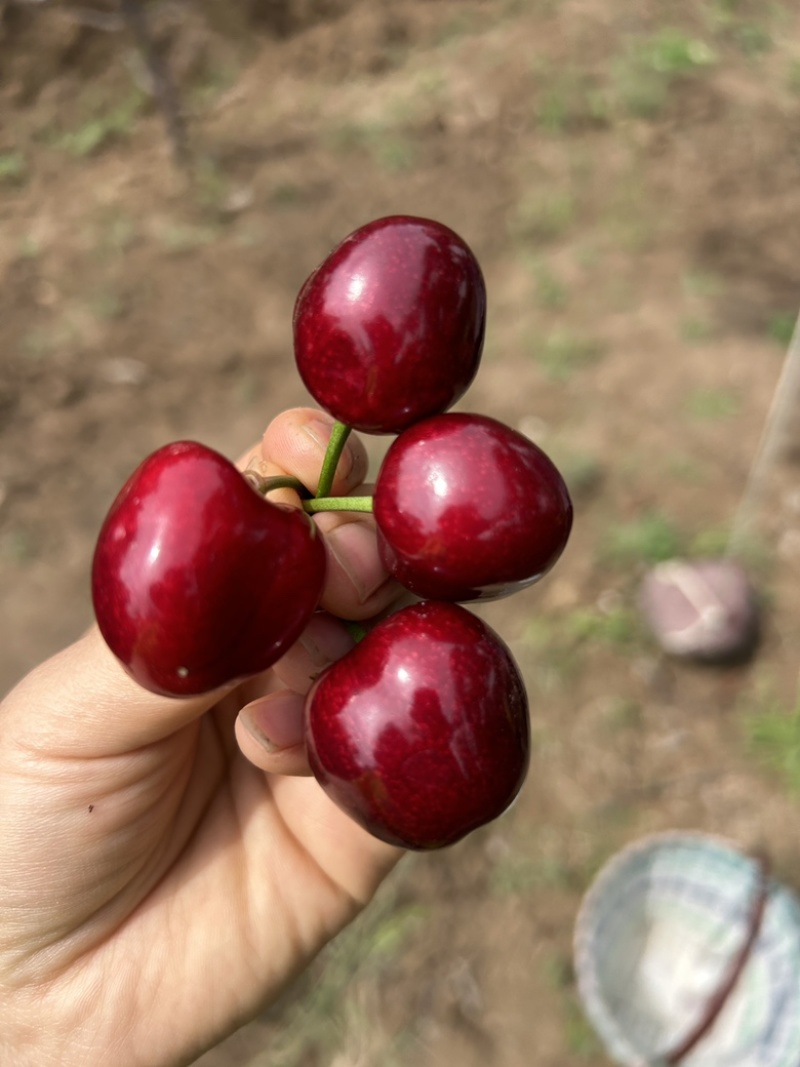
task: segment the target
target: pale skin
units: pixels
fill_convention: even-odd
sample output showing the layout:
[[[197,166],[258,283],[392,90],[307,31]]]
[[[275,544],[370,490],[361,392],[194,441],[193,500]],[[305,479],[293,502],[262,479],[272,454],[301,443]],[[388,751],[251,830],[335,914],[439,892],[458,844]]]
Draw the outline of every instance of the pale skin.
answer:
[[[0,1063],[23,1067],[178,1067],[189,1063],[256,1014],[366,905],[401,853],[366,834],[330,802],[310,775],[302,741],[303,696],[315,675],[353,644],[339,618],[369,619],[392,608],[400,593],[380,565],[370,516],[330,513],[317,518],[330,551],[322,614],[271,672],[236,688],[184,701],[156,696],[140,688],[120,667],[95,628],[27,676],[0,705]],[[311,409],[296,409],[274,419],[259,445],[240,459],[242,467],[257,456],[271,473],[290,473],[314,490],[332,420]],[[333,491],[338,495],[360,490],[367,467],[364,446],[352,435],[339,465]],[[283,490],[283,501],[298,504],[295,494]]]

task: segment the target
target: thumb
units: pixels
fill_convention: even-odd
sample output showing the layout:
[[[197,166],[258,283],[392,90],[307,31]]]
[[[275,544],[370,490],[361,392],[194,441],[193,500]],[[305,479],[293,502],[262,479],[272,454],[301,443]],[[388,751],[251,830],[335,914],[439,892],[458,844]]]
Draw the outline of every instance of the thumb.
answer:
[[[0,729],[5,737],[34,750],[44,751],[56,758],[78,758],[114,756],[153,744],[171,735],[200,717],[224,696],[226,688],[194,697],[177,699],[158,695],[144,689],[128,675],[104,642],[94,625],[82,638],[33,670],[13,689],[0,706]]]

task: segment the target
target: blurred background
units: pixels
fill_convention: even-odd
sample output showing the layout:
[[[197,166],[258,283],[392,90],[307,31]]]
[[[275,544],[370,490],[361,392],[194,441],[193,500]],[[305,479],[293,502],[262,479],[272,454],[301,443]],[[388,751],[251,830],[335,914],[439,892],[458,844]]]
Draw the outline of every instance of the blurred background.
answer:
[[[561,465],[577,506],[574,534],[561,563],[541,585],[480,610],[509,643],[527,678],[536,748],[528,786],[507,816],[444,854],[408,857],[372,908],[269,1013],[197,1062],[204,1067],[434,1067],[576,1067],[608,1063],[579,1008],[572,969],[571,932],[582,896],[606,858],[652,830],[695,827],[767,852],[779,877],[800,887],[798,637],[800,626],[800,480],[789,450],[767,473],[743,556],[765,606],[764,636],[755,658],[739,667],[703,669],[665,659],[641,622],[636,596],[643,574],[659,559],[722,553],[747,482],[800,302],[800,15],[791,0],[232,0],[148,3],[150,26],[186,114],[192,166],[177,168],[145,60],[113,4],[0,3],[0,692],[90,624],[88,574],[96,531],[120,484],[147,453],[169,440],[192,436],[235,457],[286,407],[309,402],[291,359],[293,299],[306,276],[348,231],[382,214],[417,213],[449,224],[471,244],[487,277],[489,324],[483,365],[460,409],[482,411],[528,432]],[[386,441],[369,442],[377,463]]]

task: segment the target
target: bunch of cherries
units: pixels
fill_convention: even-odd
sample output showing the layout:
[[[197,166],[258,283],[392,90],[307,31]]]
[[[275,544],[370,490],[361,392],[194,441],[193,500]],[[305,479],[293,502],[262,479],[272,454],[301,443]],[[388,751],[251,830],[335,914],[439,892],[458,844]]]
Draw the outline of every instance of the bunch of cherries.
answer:
[[[485,335],[486,295],[482,272],[471,250],[455,232],[433,220],[393,215],[368,224],[348,236],[308,278],[297,297],[294,316],[295,359],[308,391],[336,420],[315,497],[296,480],[241,472],[219,453],[195,442],[177,442],[157,450],[135,471],[116,498],[99,534],[92,571],[93,604],[100,630],[112,651],[138,683],[157,693],[181,697],[203,693],[262,672],[276,662],[298,638],[319,605],[326,572],[326,551],[312,516],[327,509],[373,511],[381,560],[391,574],[419,600],[375,625],[346,656],[323,672],[310,690],[306,708],[306,743],[311,770],[329,796],[367,830],[386,841],[419,850],[449,845],[503,812],[517,795],[528,769],[530,740],[527,696],[518,668],[500,636],[459,602],[501,597],[533,583],[551,568],[565,548],[572,524],[572,505],[562,477],[545,453],[520,433],[482,414],[445,413],[464,393],[477,372]],[[333,475],[350,430],[397,435],[381,465],[372,497],[330,497]],[[301,494],[302,510],[269,501],[268,493],[289,483]]]

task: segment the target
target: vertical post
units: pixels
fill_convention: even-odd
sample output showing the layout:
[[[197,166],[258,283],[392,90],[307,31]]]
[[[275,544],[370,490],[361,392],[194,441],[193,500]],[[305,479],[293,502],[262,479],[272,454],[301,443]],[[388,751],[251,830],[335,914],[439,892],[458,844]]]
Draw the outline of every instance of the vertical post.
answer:
[[[788,449],[791,435],[790,431],[797,433],[797,416],[800,411],[800,315],[798,315],[793,334],[775,390],[754,461],[750,469],[745,488],[734,518],[728,543],[727,555],[735,555],[741,547],[755,518],[770,472]]]
[[[175,163],[178,167],[187,167],[189,160],[188,136],[184,118],[176,90],[165,61],[154,43],[141,0],[118,0],[120,11],[144,59],[153,82],[153,89],[163,115]]]

